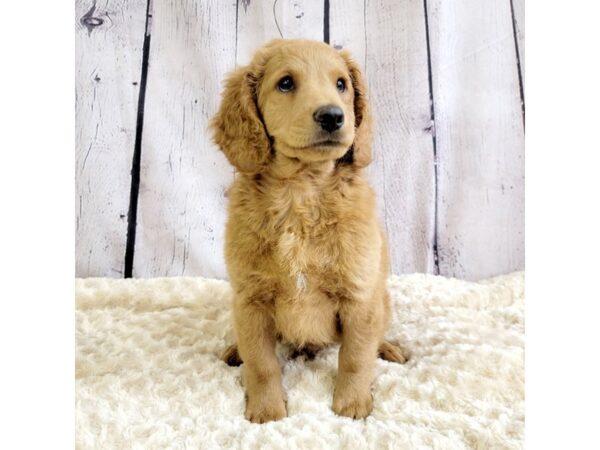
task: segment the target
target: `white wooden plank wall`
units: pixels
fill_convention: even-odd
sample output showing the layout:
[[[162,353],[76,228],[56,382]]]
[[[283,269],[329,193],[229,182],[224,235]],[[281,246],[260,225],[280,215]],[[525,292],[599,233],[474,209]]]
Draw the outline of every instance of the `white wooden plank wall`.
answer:
[[[256,48],[263,43],[275,38],[299,38],[323,40],[324,14],[324,9],[322,1],[306,0],[299,0],[291,1],[287,0],[269,1],[242,1],[238,2],[237,55],[237,65],[244,65],[249,63]],[[273,20],[276,14],[277,22]],[[275,15],[273,9],[275,3]]]
[[[523,121],[525,121],[525,104],[524,91],[525,69],[525,0],[511,0],[512,13],[513,19],[513,26],[514,36],[516,43],[518,70],[520,93],[522,104]]]
[[[99,4],[94,0],[77,0],[76,5],[76,198],[76,275],[81,276],[101,275],[115,277],[123,276],[131,179],[130,174],[135,136],[139,85],[142,62],[142,50],[146,17],[146,0],[108,0]]]
[[[94,2],[78,0],[77,145],[77,276],[119,276],[128,271],[123,265],[127,251],[131,261],[128,269],[134,277],[197,275],[226,278],[222,247],[226,207],[225,191],[235,173],[212,143],[206,125],[217,108],[224,75],[234,67],[248,63],[256,47],[275,37],[324,39],[337,48],[348,48],[366,72],[375,119],[375,160],[367,171],[378,196],[378,207],[389,238],[394,273],[425,272],[475,279],[523,268],[523,159],[524,109],[521,104],[524,63],[524,0],[419,0],[385,1],[315,0],[155,1],[150,6],[151,18],[148,29],[149,54],[145,65],[142,59],[147,2],[111,0],[93,10]],[[138,116],[138,86],[142,71],[147,69],[147,85],[140,98],[146,101]],[[110,24],[89,29],[80,22],[87,12],[87,20],[105,17]],[[139,175],[139,185],[132,183],[138,204],[130,202],[131,172]],[[136,129],[142,131],[137,138],[139,165],[133,164]],[[131,230],[127,247],[127,213]],[[100,69],[101,82],[93,80]]]
[[[431,113],[428,80],[427,49],[424,43],[425,29],[424,10],[421,2],[412,1],[394,2],[380,0],[370,2],[366,20],[367,50],[367,70],[376,122],[375,146],[377,158],[370,173],[373,181],[381,180],[382,186],[378,193],[384,207],[385,228],[390,242],[392,265],[396,273],[413,272],[431,272],[435,270],[434,253],[435,213],[435,176]]]
[[[517,38],[519,55],[519,59],[522,75],[524,79],[525,65],[525,0],[512,0],[513,12],[514,26],[514,30],[516,34]]]
[[[464,0],[453,2],[442,0],[427,0],[429,25],[438,164],[438,245],[440,273],[458,277],[475,279],[522,268],[524,263],[523,243],[524,223],[524,136],[519,84],[510,2],[503,0]]]
[[[383,0],[373,0],[367,3],[347,1],[331,2],[330,25],[331,44],[338,48],[348,48],[366,72],[375,124],[374,161],[367,171],[377,194],[380,215],[391,243],[390,254],[395,272],[432,272],[435,268],[433,245],[434,241],[435,177],[427,59],[425,36],[424,8],[422,2],[390,2]]]
[[[218,106],[221,79],[234,65],[236,6],[230,2],[203,2],[189,0],[185,1],[155,1],[152,10],[151,45],[149,59],[141,158],[138,217],[133,269],[133,275],[140,277],[156,276],[199,275],[210,277],[225,277],[222,246],[226,213],[226,189],[233,179],[233,171],[224,157],[210,141],[207,124]]]

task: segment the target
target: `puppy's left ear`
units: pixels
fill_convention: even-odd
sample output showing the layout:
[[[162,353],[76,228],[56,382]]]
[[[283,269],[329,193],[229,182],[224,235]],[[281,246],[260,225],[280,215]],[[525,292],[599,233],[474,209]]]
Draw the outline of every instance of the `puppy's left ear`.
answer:
[[[344,60],[348,68],[354,91],[355,134],[353,146],[353,164],[358,167],[366,167],[372,160],[372,120],[367,93],[366,83],[358,64],[354,61],[349,52],[342,50],[340,54]]]

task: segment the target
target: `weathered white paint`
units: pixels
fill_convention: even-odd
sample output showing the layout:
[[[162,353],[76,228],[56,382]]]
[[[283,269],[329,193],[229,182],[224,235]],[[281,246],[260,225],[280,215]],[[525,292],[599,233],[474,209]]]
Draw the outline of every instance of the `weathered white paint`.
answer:
[[[177,2],[155,1],[153,7],[149,64],[141,160],[141,178],[133,276],[203,275],[209,277],[224,277],[223,237],[226,214],[226,188],[232,182],[233,170],[211,141],[207,125],[217,109],[223,77],[235,64],[235,2],[203,2],[191,1]]]
[[[242,65],[247,64],[258,47],[269,40],[276,38],[300,38],[323,40],[324,9],[322,1],[308,0],[298,0],[258,1],[240,0],[238,4],[237,53],[237,64]],[[272,9],[275,2],[275,14]],[[277,24],[274,19],[276,14]]]
[[[525,0],[513,0],[513,5],[515,24],[515,28],[517,36],[517,40],[520,58],[521,73],[524,80],[525,77]]]
[[[135,136],[139,82],[140,78],[146,11],[146,0],[108,0],[99,4],[92,0],[77,0],[76,5],[76,214],[76,272],[78,276],[123,276],[130,183],[130,173]]]
[[[390,243],[390,252],[393,270],[397,273],[414,272],[430,272],[434,270],[433,240],[434,236],[435,182],[434,159],[428,76],[424,12],[421,2],[390,2],[379,0],[370,2],[367,14],[367,60],[366,71],[370,87],[372,105],[376,121],[376,130],[374,143],[377,157],[371,175],[376,186],[380,186],[378,193],[385,210],[385,227]]]
[[[443,0],[428,0],[438,161],[438,244],[441,274],[474,279],[523,268],[524,263],[523,128],[510,5],[507,0],[461,0],[450,2]]]
[[[347,0],[330,1],[330,44],[336,48],[350,50],[355,61],[364,69],[366,68],[367,58],[367,38],[365,26],[368,14],[372,15],[374,7],[371,3],[367,10],[367,2],[363,2]]]
[[[432,133],[436,133],[438,162],[437,199],[437,237],[441,273],[472,279],[523,268],[523,129],[510,0],[428,1],[435,125],[431,124],[424,2],[407,2],[330,0],[329,38],[332,45],[350,49],[367,74],[375,121],[375,161],[367,170],[378,196],[378,206],[389,238],[394,272],[435,272],[433,246],[436,236],[436,187]],[[181,2],[154,1],[141,163],[141,180],[133,276],[198,275],[224,277],[223,236],[226,213],[225,191],[233,178],[233,170],[211,142],[206,124],[218,107],[224,75],[236,66],[246,64],[257,46],[280,35],[273,17],[273,1],[204,2],[185,0]],[[111,0],[98,6],[91,16],[106,20],[90,32],[77,22],[77,276],[121,276],[123,269],[138,94],[145,23],[146,1]],[[278,0],[275,7],[282,36],[324,39],[324,1]],[[524,72],[523,0],[513,0],[517,40]],[[95,3],[79,0],[77,6],[78,21]]]
[[[430,272],[434,270],[434,256],[433,251],[435,192],[434,161],[430,107],[424,10],[421,2],[391,2],[377,0],[368,2],[331,2],[330,35],[332,45],[349,49],[366,72],[375,124],[374,161],[367,171],[377,194],[380,215],[390,242],[390,253],[394,272]]]

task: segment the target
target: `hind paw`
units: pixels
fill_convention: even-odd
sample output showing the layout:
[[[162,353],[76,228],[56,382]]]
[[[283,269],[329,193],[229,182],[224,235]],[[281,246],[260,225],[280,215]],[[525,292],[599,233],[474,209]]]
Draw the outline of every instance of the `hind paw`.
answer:
[[[399,347],[387,341],[383,341],[379,346],[378,351],[378,356],[383,359],[387,361],[394,362],[402,364],[408,360],[408,355]]]
[[[239,355],[237,345],[233,344],[228,347],[222,354],[221,358],[224,362],[230,366],[234,367],[236,366],[240,366],[243,362]]]

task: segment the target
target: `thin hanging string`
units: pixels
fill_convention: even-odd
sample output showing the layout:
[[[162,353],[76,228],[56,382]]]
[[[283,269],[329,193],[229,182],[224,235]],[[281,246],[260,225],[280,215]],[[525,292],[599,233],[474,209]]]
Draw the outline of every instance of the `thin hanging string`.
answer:
[[[273,5],[273,15],[276,26],[281,37],[282,38],[284,38],[277,19],[276,9],[276,5],[278,1],[279,0],[274,0]]]

